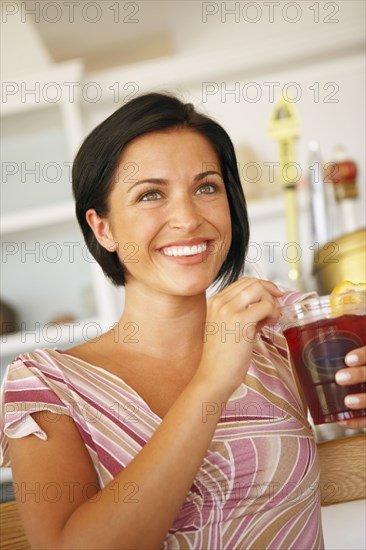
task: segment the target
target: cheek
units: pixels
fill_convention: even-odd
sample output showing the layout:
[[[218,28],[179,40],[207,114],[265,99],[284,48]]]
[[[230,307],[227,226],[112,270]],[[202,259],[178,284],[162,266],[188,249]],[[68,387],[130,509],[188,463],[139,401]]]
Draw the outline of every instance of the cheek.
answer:
[[[119,256],[121,259],[128,254],[133,254],[134,260],[136,262],[140,260],[150,247],[150,244],[158,233],[161,228],[162,222],[162,216],[144,211],[141,216],[140,214],[135,212],[133,216],[125,216],[123,223],[117,224],[116,231],[116,240],[118,240]]]
[[[223,249],[219,249],[225,251],[225,255],[227,254],[230,248],[232,240],[232,228],[230,210],[229,205],[227,201],[223,201],[219,204],[211,205],[209,217],[206,217],[211,225],[215,228],[219,235],[222,242],[221,247],[222,245]],[[224,253],[221,250],[220,254],[222,255]]]
[[[231,217],[229,205],[227,201],[226,201],[224,205],[223,204],[219,212],[217,212],[217,217],[215,218],[219,221],[221,228],[221,232],[225,233],[225,237],[231,241],[232,230]]]

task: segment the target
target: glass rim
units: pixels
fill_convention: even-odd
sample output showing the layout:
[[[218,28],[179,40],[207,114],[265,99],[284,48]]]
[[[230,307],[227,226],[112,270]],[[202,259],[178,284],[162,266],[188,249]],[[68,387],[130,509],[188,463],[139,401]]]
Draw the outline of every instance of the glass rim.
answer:
[[[298,305],[311,305],[312,303],[316,304],[327,303],[331,301],[337,302],[339,299],[341,302],[344,297],[349,296],[354,298],[358,301],[358,297],[366,298],[366,290],[359,290],[354,292],[350,291],[342,293],[324,295],[320,296],[315,296],[309,297],[303,300],[298,301],[288,304],[279,305],[280,310],[283,310],[287,308],[291,308]]]
[[[298,316],[302,318],[308,314],[314,316],[328,314],[332,316],[339,316],[340,313],[349,311],[353,308],[358,308],[361,306],[366,305],[366,290],[359,290],[359,291],[334,294],[330,294],[322,296],[315,296],[307,298],[306,299],[288,304],[279,305],[280,316],[278,321],[279,323],[283,322],[285,317],[293,316]]]

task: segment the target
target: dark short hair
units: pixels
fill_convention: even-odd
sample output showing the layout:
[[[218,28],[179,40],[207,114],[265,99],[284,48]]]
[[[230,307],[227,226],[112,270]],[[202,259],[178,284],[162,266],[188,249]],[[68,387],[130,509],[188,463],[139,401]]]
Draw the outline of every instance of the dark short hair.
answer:
[[[233,145],[227,133],[218,123],[207,116],[196,111],[192,103],[184,103],[174,96],[164,93],[149,93],[137,97],[122,106],[92,131],[83,142],[76,156],[72,171],[73,193],[76,203],[76,215],[88,248],[90,252],[101,267],[105,275],[117,286],[125,285],[125,272],[116,251],[112,252],[107,250],[99,244],[86,219],[87,209],[94,208],[100,217],[107,217],[109,210],[108,198],[112,190],[120,158],[125,146],[139,136],[153,132],[182,128],[187,128],[200,134],[210,142],[217,154],[220,162],[230,208],[232,231],[232,242],[224,261],[214,281],[222,288],[237,280],[243,271],[245,257],[249,239],[249,228],[246,204],[240,179]]]

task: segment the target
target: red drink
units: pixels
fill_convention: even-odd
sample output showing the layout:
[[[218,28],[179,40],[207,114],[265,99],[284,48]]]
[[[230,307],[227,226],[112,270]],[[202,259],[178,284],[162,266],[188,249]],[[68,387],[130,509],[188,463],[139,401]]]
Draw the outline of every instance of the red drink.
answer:
[[[347,419],[366,415],[366,409],[350,410],[344,405],[344,399],[346,395],[366,392],[366,383],[354,385],[340,386],[335,381],[335,373],[340,369],[345,367],[344,358],[347,353],[356,348],[366,345],[366,315],[348,313],[337,317],[324,318],[305,323],[303,318],[300,322],[288,322],[288,328],[283,327],[284,332],[296,370],[306,398],[314,424],[319,424]]]

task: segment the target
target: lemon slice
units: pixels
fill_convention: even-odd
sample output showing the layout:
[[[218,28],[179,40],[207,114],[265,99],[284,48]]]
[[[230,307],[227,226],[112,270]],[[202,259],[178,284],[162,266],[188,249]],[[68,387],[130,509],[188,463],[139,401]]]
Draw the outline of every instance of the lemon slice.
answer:
[[[358,283],[354,283],[348,280],[345,280],[337,285],[332,291],[331,294],[337,294],[349,292],[365,291],[366,289],[366,283],[364,282]]]
[[[344,305],[349,304],[353,304],[357,303],[357,297],[352,297],[352,293],[366,291],[366,283],[363,282],[359,283],[354,283],[348,280],[345,280],[337,285],[332,291],[331,295],[335,297],[330,299],[331,308],[332,312],[336,313],[341,311]],[[343,296],[336,297],[337,295],[341,295],[345,293],[351,293],[347,297]]]

